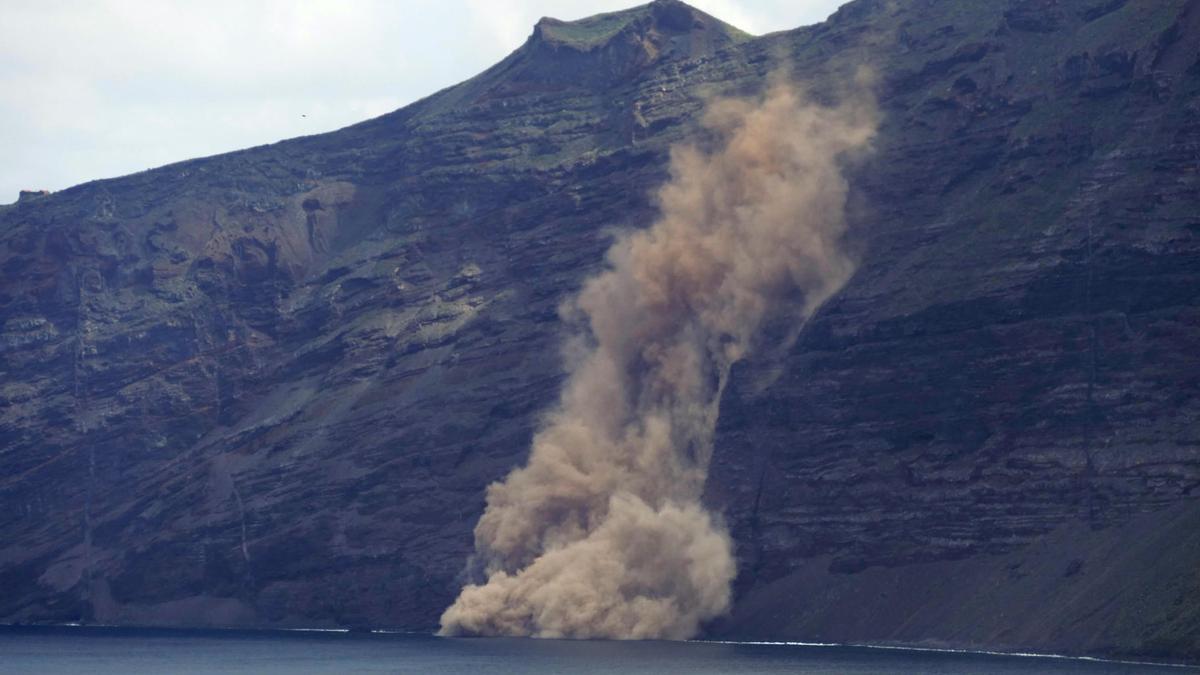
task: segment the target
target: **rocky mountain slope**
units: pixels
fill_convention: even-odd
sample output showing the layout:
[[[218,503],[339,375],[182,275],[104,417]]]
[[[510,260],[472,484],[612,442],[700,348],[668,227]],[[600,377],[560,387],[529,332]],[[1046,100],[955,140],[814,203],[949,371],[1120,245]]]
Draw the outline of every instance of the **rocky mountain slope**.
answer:
[[[740,570],[736,611],[710,631],[721,636],[938,644],[1200,659],[1200,268],[1200,3],[1195,0],[855,0],[823,24],[755,39],[674,0],[572,23],[543,19],[524,46],[479,77],[356,127],[24,198],[0,210],[0,611],[4,622],[90,621],[139,624],[431,628],[457,591],[486,486],[523,458],[539,411],[554,400],[560,380],[558,303],[599,267],[614,229],[648,224],[670,144],[690,137],[706,96],[757,92],[779,68],[829,99],[859,65],[875,70],[883,121],[875,152],[852,172],[852,240],[860,270],[786,351],[766,348],[736,369],[723,406],[708,496],[735,533]]]

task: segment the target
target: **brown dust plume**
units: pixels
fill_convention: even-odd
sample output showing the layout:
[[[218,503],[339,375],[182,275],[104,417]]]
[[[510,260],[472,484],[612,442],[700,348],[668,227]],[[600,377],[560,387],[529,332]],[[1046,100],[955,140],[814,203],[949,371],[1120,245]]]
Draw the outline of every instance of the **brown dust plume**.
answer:
[[[486,583],[466,586],[441,618],[441,633],[613,639],[689,639],[705,621],[727,611],[735,565],[729,533],[701,505],[720,397],[732,364],[745,356],[765,318],[781,311],[801,322],[849,279],[853,264],[840,249],[847,189],[838,158],[867,144],[875,128],[874,106],[855,96],[835,108],[814,104],[788,84],[777,84],[756,100],[721,99],[710,104],[702,120],[716,140],[714,152],[688,146],[672,149],[670,181],[659,191],[661,216],[650,228],[621,237],[608,252],[606,270],[588,281],[562,313],[577,330],[567,346],[568,376],[558,405],[535,436],[528,463],[488,488],[487,508],[475,530],[476,552],[486,566]]]

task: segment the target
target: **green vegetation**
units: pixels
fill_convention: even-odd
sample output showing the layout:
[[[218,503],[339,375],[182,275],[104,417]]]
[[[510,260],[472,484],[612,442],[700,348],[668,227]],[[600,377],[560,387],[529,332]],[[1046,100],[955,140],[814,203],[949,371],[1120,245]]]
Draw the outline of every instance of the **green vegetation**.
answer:
[[[582,51],[590,50],[604,45],[622,30],[634,22],[649,17],[653,9],[653,5],[646,5],[632,9],[598,15],[575,21],[567,22],[552,19],[544,19],[540,24],[543,36],[549,40],[567,45]],[[753,39],[752,35],[716,19],[711,19],[711,23],[716,26],[735,43]]]
[[[544,20],[540,25],[544,36],[551,40],[564,43],[581,50],[586,50],[601,46],[632,22],[646,14],[648,9],[644,8],[604,14],[573,22],[562,22],[555,20]]]

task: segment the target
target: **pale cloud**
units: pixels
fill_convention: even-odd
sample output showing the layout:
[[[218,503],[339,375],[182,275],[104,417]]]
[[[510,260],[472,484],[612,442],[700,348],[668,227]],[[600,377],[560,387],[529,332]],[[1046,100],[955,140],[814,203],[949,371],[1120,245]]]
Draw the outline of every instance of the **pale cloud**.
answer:
[[[542,15],[568,20],[636,5],[639,0],[311,0],[210,0],[200,3],[178,0],[6,0],[0,36],[0,204],[14,199],[19,188],[61,189],[90,179],[110,177],[187,159],[339,128],[389,111],[476,74],[519,46]],[[817,22],[833,11],[842,0],[695,0],[692,5],[755,34]]]

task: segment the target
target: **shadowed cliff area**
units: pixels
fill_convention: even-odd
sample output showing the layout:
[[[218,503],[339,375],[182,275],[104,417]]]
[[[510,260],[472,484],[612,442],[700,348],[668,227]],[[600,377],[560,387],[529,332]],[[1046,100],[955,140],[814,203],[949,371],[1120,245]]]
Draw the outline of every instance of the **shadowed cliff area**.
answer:
[[[562,384],[560,304],[601,268],[615,228],[644,228],[657,217],[652,192],[666,181],[670,145],[703,138],[698,116],[712,95],[758,96],[779,68],[820,102],[835,103],[858,66],[872,68],[882,117],[872,154],[849,171],[848,240],[858,271],[788,345],[786,328],[767,330],[755,355],[734,367],[722,397],[705,500],[728,521],[738,565],[732,616],[709,626],[711,635],[987,647],[1200,660],[1200,555],[1195,515],[1200,499],[1200,208],[1200,1],[855,0],[823,24],[754,38],[673,0],[657,3],[578,22],[540,21],[525,45],[482,75],[395,112],[350,128],[20,199],[0,212],[0,621],[185,625],[387,627],[430,631],[459,590],[488,485],[525,460],[540,412],[553,405]]]

